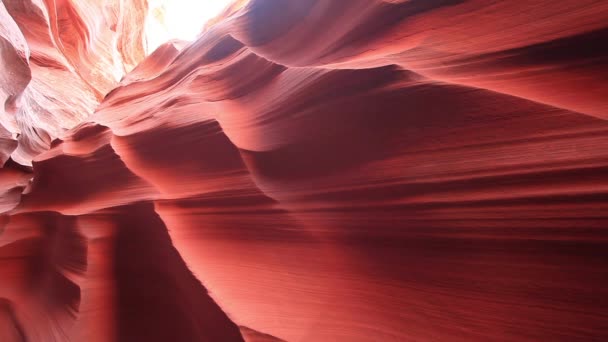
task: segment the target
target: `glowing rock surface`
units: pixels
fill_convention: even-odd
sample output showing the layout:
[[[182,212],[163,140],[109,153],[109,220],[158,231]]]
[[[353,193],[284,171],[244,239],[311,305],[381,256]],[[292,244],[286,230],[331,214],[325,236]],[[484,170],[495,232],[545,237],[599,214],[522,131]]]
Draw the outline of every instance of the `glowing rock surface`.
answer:
[[[608,339],[608,36],[608,3],[603,1],[377,0],[241,0],[201,27],[203,32],[194,42],[168,41],[146,56],[149,7],[145,0],[82,1],[78,0],[3,0],[0,4],[0,198],[0,341],[583,341]]]

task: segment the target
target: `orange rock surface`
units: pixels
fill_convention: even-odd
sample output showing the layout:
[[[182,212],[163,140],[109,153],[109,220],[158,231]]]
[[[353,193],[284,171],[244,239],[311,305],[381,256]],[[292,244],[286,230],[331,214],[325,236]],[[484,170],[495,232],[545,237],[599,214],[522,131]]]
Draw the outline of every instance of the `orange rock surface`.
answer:
[[[0,4],[0,262],[0,341],[502,341],[599,341],[608,339],[608,40],[608,1],[384,0],[256,0],[236,2],[208,24],[194,42],[169,41],[147,56],[143,28],[148,9],[146,0],[3,0]]]

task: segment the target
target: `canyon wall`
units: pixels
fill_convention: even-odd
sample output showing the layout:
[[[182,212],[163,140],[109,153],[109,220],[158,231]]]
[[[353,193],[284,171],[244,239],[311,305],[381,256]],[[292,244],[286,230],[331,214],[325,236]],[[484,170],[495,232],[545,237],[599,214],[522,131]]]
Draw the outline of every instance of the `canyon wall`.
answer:
[[[147,6],[144,0],[89,1],[71,0],[4,0],[0,5],[0,46],[2,54],[0,92],[0,193],[0,341],[598,341],[608,339],[608,3],[604,1],[376,0],[255,0],[237,3],[212,22],[195,42],[170,41],[146,57],[142,30]]]

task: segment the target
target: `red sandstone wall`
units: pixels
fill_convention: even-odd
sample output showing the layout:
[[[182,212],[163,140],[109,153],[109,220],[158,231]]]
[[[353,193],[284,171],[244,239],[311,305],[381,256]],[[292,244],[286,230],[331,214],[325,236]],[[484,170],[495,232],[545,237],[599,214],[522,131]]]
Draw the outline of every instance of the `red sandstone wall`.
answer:
[[[0,192],[0,341],[328,341],[583,341],[608,339],[608,24],[608,3],[603,1],[375,0],[255,0],[227,11],[194,43],[168,42],[144,60],[141,38],[144,1],[114,0],[107,7],[67,0],[6,0],[0,5],[2,66],[0,124]]]

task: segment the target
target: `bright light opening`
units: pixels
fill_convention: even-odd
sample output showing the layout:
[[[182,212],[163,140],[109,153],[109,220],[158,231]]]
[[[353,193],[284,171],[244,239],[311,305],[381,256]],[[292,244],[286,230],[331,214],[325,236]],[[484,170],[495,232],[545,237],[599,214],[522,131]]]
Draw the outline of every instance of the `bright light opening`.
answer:
[[[157,47],[166,42],[173,39],[177,39],[189,41],[195,40],[205,26],[206,22],[220,14],[220,13],[235,0],[148,0],[149,9],[146,24],[147,54],[152,53]]]

